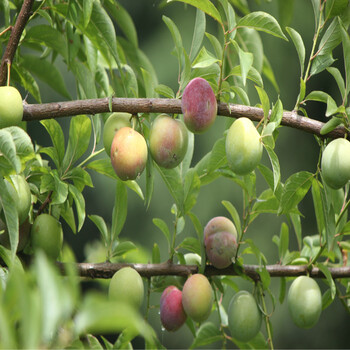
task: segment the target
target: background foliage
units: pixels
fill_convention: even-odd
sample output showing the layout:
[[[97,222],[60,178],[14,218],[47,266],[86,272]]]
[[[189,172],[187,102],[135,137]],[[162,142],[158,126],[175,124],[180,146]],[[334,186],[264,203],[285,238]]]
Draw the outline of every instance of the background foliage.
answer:
[[[203,254],[200,228],[216,215],[238,216],[246,232],[240,263],[262,264],[261,276],[269,310],[274,310],[270,319],[273,330],[273,342],[276,347],[349,347],[346,331],[349,321],[347,300],[335,297],[335,293],[348,294],[348,279],[334,285],[326,266],[341,266],[345,260],[334,241],[333,232],[341,232],[343,254],[348,255],[348,234],[347,213],[336,224],[335,220],[347,201],[348,187],[337,198],[334,191],[325,191],[318,170],[319,152],[324,146],[322,139],[293,129],[279,126],[283,110],[293,110],[324,122],[336,115],[348,129],[348,110],[350,46],[348,28],[350,18],[348,1],[225,1],[163,1],[159,2],[125,1],[34,1],[32,14],[23,34],[11,68],[11,84],[19,88],[29,104],[102,97],[156,97],[179,98],[190,77],[203,76],[208,80],[224,102],[246,104],[274,110],[274,124],[264,121],[264,157],[256,173],[240,179],[228,169],[223,148],[224,132],[232,122],[231,118],[218,117],[213,127],[205,134],[192,136],[192,146],[184,163],[177,170],[164,171],[149,163],[146,171],[139,180],[125,183],[117,179],[102,148],[101,133],[107,114],[27,122],[28,137],[20,128],[10,131],[13,144],[2,150],[1,165],[3,176],[22,170],[31,186],[34,214],[41,207],[63,221],[65,244],[60,260],[64,262],[85,261],[95,263],[104,261],[141,263],[166,261],[175,251],[175,262],[182,262],[182,254],[189,251]],[[84,281],[79,285],[72,271],[65,271],[68,277],[62,280],[43,255],[37,256],[28,271],[13,256],[18,229],[12,224],[12,252],[1,247],[1,258],[12,267],[10,274],[3,268],[0,318],[1,346],[51,347],[111,346],[105,338],[90,335],[115,334],[128,327],[114,347],[123,347],[138,334],[133,346],[144,347],[144,338],[148,347],[181,347],[222,346],[222,333],[218,329],[218,311],[213,311],[208,324],[197,329],[190,325],[173,334],[161,330],[158,312],[160,293],[168,283],[184,283],[181,279],[170,277],[152,279],[149,308],[146,301],[140,314],[122,305],[106,301],[107,281]],[[320,266],[328,277],[318,281],[324,295],[324,309],[319,323],[310,331],[299,330],[291,322],[282,296],[291,279],[271,279],[264,271],[263,264],[288,263],[300,258],[303,264],[323,262]],[[222,305],[226,308],[233,293],[239,289],[253,290],[253,283],[243,277],[215,278],[218,293],[225,289]],[[0,4],[1,30],[15,23],[22,1],[5,1]],[[12,220],[11,199],[2,191],[1,197],[7,222]],[[146,136],[154,114],[141,114],[143,131]],[[0,36],[2,56],[10,35],[9,31]],[[251,347],[265,347],[266,333],[262,326],[263,339]],[[227,30],[239,25],[243,28],[224,34],[222,26]],[[333,7],[340,3],[344,6],[338,13]],[[228,45],[222,61],[224,39]],[[172,246],[172,235],[176,233],[176,245]],[[319,236],[325,247],[319,251]],[[311,63],[308,58],[317,53]]]

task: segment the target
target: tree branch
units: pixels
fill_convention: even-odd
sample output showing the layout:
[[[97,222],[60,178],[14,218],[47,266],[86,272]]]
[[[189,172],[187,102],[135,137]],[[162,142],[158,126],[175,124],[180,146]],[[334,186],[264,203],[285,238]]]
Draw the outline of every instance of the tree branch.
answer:
[[[145,277],[164,276],[174,275],[181,276],[187,276],[198,272],[198,267],[195,265],[182,265],[166,262],[159,264],[141,264],[119,263],[78,263],[75,265],[79,276],[83,277],[108,279],[112,277],[115,272],[124,267],[130,266],[139,272],[141,276]],[[317,278],[326,278],[318,267],[314,267],[309,271],[307,265],[282,265],[276,264],[274,265],[267,265],[266,268],[271,277],[294,277],[302,275],[306,275],[309,273],[310,277]],[[217,269],[211,265],[207,265],[204,272],[205,276],[230,275],[236,275],[243,274],[255,280],[259,280],[259,271],[261,267],[257,265],[243,265],[242,271],[239,272],[237,268],[233,265],[223,269]],[[334,279],[350,277],[350,265],[343,267],[332,267],[328,269]],[[67,264],[65,263],[56,263],[62,272],[64,272]]]
[[[24,104],[24,115],[23,120],[28,121],[64,117],[82,114],[94,115],[100,113],[105,113],[110,112],[110,100],[107,98],[92,99],[50,103],[42,104]],[[111,101],[112,112],[128,112],[133,114],[140,113],[174,113],[181,114],[181,100],[176,99],[154,98],[113,98]],[[324,123],[319,121],[301,116],[294,112],[284,111],[281,124],[287,126],[320,136],[320,131]],[[261,108],[247,106],[243,105],[219,103],[218,108],[218,115],[235,118],[246,117],[254,121],[259,121],[263,118],[264,114]],[[327,137],[335,138],[344,137],[346,130],[342,127],[338,127],[331,132],[327,134]]]
[[[24,0],[23,4],[11,33],[6,49],[1,61],[0,70],[0,86],[5,85],[7,80],[7,74],[8,70],[7,68],[8,64],[12,64],[13,59],[16,51],[23,31],[31,14],[31,10],[34,0]]]

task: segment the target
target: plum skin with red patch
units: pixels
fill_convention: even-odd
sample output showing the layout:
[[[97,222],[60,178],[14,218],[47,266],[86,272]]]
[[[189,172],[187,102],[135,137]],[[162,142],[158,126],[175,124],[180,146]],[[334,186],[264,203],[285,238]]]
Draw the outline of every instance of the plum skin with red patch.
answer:
[[[184,90],[182,97],[181,104],[182,112],[184,116],[184,123],[189,130],[194,133],[202,133],[208,130],[215,121],[217,113],[217,103],[215,95],[209,83],[204,79],[199,77],[191,80]]]
[[[160,314],[161,322],[164,328],[169,331],[175,331],[179,329],[185,322],[187,318],[182,303],[182,292],[175,286],[168,286],[163,292],[160,301]]]

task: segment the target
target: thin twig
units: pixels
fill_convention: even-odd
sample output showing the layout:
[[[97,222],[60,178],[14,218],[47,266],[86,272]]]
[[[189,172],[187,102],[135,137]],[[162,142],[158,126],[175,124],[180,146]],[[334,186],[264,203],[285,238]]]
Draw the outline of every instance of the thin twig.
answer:
[[[0,86],[6,85],[7,80],[8,64],[12,64],[13,59],[16,51],[23,31],[31,14],[31,11],[34,0],[24,0],[22,7],[19,13],[15,24],[13,28],[4,54],[1,61],[0,68]]]

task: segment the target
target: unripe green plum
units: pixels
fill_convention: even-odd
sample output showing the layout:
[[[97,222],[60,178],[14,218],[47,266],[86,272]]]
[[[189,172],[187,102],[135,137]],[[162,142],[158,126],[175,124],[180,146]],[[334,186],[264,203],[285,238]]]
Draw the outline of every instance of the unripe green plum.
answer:
[[[190,131],[194,133],[202,133],[208,130],[215,120],[217,115],[217,103],[215,95],[209,83],[204,78],[197,77],[190,81],[184,90],[181,102],[181,106],[185,124]]]
[[[230,330],[231,336],[239,341],[244,342],[248,342],[255,337],[258,333],[261,327],[262,318],[261,313],[255,299],[253,295],[247,291],[240,291],[234,295],[229,305],[228,314],[228,325]]]
[[[114,136],[117,131],[123,127],[131,127],[131,123],[130,121],[132,116],[130,113],[114,112],[109,116],[104,125],[103,130],[103,142],[106,153],[107,153],[109,157],[111,152],[111,147]]]
[[[194,274],[187,279],[183,287],[182,296],[182,303],[186,314],[193,320],[197,322],[202,322],[206,320],[210,315],[213,303],[213,292],[210,284],[208,280],[204,275],[200,274]]]
[[[149,144],[152,157],[159,166],[170,169],[175,167],[181,163],[185,156],[188,144],[188,133],[186,128],[182,121],[172,118],[168,115],[162,114],[155,119],[150,129]]]
[[[160,316],[161,322],[164,328],[169,331],[176,331],[185,323],[187,316],[185,313],[182,303],[182,293],[177,287],[172,285],[167,287],[163,292],[160,301]]]
[[[334,189],[338,189],[344,186],[349,181],[350,177],[350,143],[347,139],[339,138],[330,142],[326,147],[323,152],[322,156],[321,165],[322,173],[324,180],[328,186]]]
[[[237,244],[237,232],[233,222],[225,217],[219,216],[211,219],[207,224],[204,229],[204,243],[208,259],[214,267],[221,269],[229,266],[232,262],[236,254],[238,245]]]
[[[12,126],[19,125],[22,120],[23,116],[23,104],[21,95],[17,89],[11,86],[0,86],[0,128]]]
[[[186,265],[194,265],[201,266],[201,256],[195,253],[186,253],[184,256],[185,261]]]
[[[23,175],[12,175],[9,181],[5,180],[6,185],[9,193],[14,200],[17,209],[19,222],[20,226],[28,217],[31,206],[31,193],[30,188],[28,184]]]
[[[260,136],[253,123],[249,118],[241,117],[232,124],[227,134],[225,148],[226,146],[226,154],[229,167],[238,175],[246,175],[255,169],[261,160],[263,148],[260,140]]]
[[[294,280],[289,289],[287,300],[288,308],[293,321],[298,327],[306,329],[313,327],[318,322],[322,309],[322,298],[320,288],[315,280],[307,276],[299,276]]]
[[[130,127],[124,127],[119,129],[114,136],[111,148],[111,161],[114,169],[118,177],[122,180],[135,180],[143,171],[146,165],[148,151],[146,141],[142,135]]]
[[[63,242],[63,233],[61,225],[59,221],[49,214],[44,213],[37,216],[34,221],[31,230],[31,243],[34,250],[40,250],[44,251],[49,258],[56,260],[60,254]]]
[[[138,272],[134,269],[130,267],[124,267],[119,270],[115,273],[111,279],[109,286],[109,298],[115,300],[125,302],[134,307],[139,308],[142,304],[144,297],[144,287],[143,283],[142,278]]]

